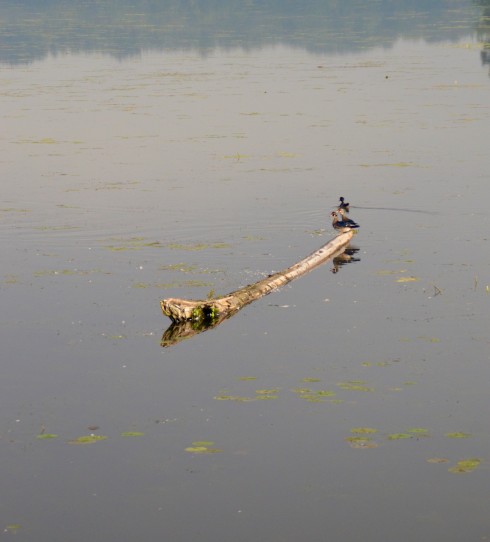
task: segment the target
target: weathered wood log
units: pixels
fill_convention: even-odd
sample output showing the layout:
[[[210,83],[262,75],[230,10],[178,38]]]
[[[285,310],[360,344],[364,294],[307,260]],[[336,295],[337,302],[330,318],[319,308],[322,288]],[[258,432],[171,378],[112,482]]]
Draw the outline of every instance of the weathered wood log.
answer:
[[[161,307],[164,314],[174,322],[181,322],[192,321],[198,323],[196,332],[200,332],[202,323],[207,323],[207,327],[213,327],[253,301],[258,299],[270,293],[343,252],[354,235],[354,231],[350,230],[335,237],[322,247],[294,265],[280,272],[275,273],[251,285],[246,286],[221,298],[205,300],[190,300],[174,298],[165,299],[161,301]]]

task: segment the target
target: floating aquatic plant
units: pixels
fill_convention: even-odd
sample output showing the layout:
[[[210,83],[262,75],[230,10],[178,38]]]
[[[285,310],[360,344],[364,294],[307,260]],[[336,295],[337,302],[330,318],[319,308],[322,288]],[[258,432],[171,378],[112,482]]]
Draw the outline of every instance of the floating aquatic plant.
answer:
[[[367,386],[366,386],[364,381],[346,381],[348,382],[343,382],[337,383],[337,386],[344,390],[351,391],[355,391],[372,392],[375,390],[374,389]]]
[[[192,446],[185,448],[185,451],[196,454],[210,454],[219,453],[223,451],[223,450],[214,447],[214,442],[210,441],[196,441],[192,443]]]
[[[397,440],[408,439],[413,438],[413,434],[405,433],[394,433],[396,434],[392,434],[388,435],[388,440]]]
[[[482,460],[475,458],[458,461],[456,465],[448,469],[450,473],[457,473],[457,474],[473,472],[480,464]]]
[[[108,439],[107,438],[107,436],[97,435],[92,435],[81,436],[75,439],[69,441],[69,444],[92,444],[99,441]]]
[[[357,427],[351,429],[351,432],[357,434],[372,434],[377,433],[377,429],[368,427]]]

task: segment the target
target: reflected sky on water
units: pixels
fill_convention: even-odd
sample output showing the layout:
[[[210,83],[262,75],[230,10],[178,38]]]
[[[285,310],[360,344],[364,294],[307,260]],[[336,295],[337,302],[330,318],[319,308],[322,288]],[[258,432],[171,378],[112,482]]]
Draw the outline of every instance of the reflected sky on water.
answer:
[[[490,439],[487,421],[489,264],[488,231],[490,109],[487,52],[486,2],[335,2],[283,3],[131,2],[0,2],[0,163],[2,190],[0,208],[1,394],[0,441],[4,493],[0,530],[32,541],[163,539],[294,541],[307,537],[360,541],[431,539],[454,542],[489,537],[486,469]],[[351,202],[350,216],[362,225],[348,252],[201,334],[189,325],[171,329],[158,304],[163,297],[203,298],[224,294],[287,267],[320,247],[333,236],[329,215],[341,195]],[[81,445],[76,438],[92,434],[108,439]],[[469,458],[481,461],[478,467],[458,464]]]
[[[102,52],[121,58],[137,55],[149,50],[170,51],[194,49],[205,55],[217,48],[228,49],[238,48],[251,49],[281,44],[318,53],[359,52],[375,46],[390,46],[400,38],[432,41],[455,40],[477,31],[484,21],[486,2],[466,0],[410,2],[396,1],[359,2],[315,1],[285,3],[276,1],[256,2],[101,2],[93,1],[74,2],[46,1],[41,7],[38,2],[3,2],[1,7],[2,23],[0,38],[2,44],[1,61],[17,64],[68,52]]]

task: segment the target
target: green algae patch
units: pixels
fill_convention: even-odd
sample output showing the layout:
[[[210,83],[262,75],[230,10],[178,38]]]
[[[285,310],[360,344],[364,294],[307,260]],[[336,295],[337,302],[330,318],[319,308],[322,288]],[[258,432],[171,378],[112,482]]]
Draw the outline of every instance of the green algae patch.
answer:
[[[299,395],[300,398],[308,402],[317,403],[324,402],[326,401],[314,393],[312,394],[303,394]]]
[[[183,263],[179,263],[175,264],[172,264],[161,266],[160,265],[159,270],[166,271],[179,271],[185,273],[192,273],[197,271],[197,266],[195,265],[190,265]]]
[[[45,144],[50,145],[59,143],[58,142],[58,141],[54,139],[49,137],[46,137],[39,140],[34,140],[30,141],[31,143],[36,144]]]
[[[328,390],[318,390],[317,392],[316,390],[316,395],[320,397],[332,397],[336,396],[336,392]]]
[[[213,397],[215,400],[224,401],[246,402],[250,402],[258,400],[257,399],[257,397],[250,397],[233,395],[221,394]]]
[[[164,246],[158,241],[151,241],[143,237],[132,237],[127,239],[121,238],[117,238],[109,239],[115,243],[115,244],[106,245],[102,248],[115,252],[132,251],[140,250],[144,248],[161,248]]]
[[[372,434],[377,433],[378,430],[374,428],[366,427],[357,427],[351,429],[351,433],[358,434]]]
[[[277,399],[278,397],[277,393],[279,392],[279,389],[275,388],[273,389],[259,389],[255,391],[257,400],[270,400]]]
[[[20,281],[19,280],[18,276],[10,274],[8,275],[6,275],[2,282],[5,284],[11,285],[16,284]]]
[[[21,525],[19,524],[9,524],[5,526],[4,531],[5,532],[13,534],[15,534],[21,529]]]
[[[87,276],[100,273],[105,273],[99,269],[86,270],[76,269],[61,269],[59,270],[41,270],[33,272],[33,276],[37,277],[54,276]],[[104,274],[109,274],[108,272]]]
[[[336,393],[332,391],[326,390],[321,390],[315,391],[306,389],[308,390],[300,390],[297,392],[300,398],[306,401],[311,402],[325,402],[325,398],[335,397]]]
[[[207,282],[198,280],[193,280],[189,279],[191,280],[176,281],[168,283],[152,283],[140,282],[134,283],[132,287],[141,289],[152,288],[166,289],[181,288],[199,288],[212,286],[212,283]]]
[[[290,390],[294,393],[299,394],[311,393],[313,391],[309,388],[293,388]]]
[[[373,441],[368,437],[348,437],[344,440],[346,440],[352,448],[359,449],[371,449],[376,448],[380,445],[374,441]]]
[[[175,243],[171,243],[164,246],[169,249],[175,250],[196,251],[210,249],[220,249],[229,248],[232,246],[227,243],[212,243],[210,244],[206,243],[184,244]]]
[[[448,463],[450,459],[438,457],[434,457],[432,458],[427,459],[427,462],[433,464],[437,464]]]
[[[377,163],[369,164],[365,163],[359,164],[361,168],[362,167],[366,168],[373,167],[394,167],[398,168],[415,167],[421,167],[416,164],[412,162],[406,162],[400,161],[402,162],[386,163]]]
[[[58,437],[58,435],[57,434],[43,433],[36,436],[36,438],[40,440],[45,440],[54,439]]]
[[[197,454],[213,454],[222,452],[223,450],[214,447],[215,442],[209,441],[196,441],[191,444],[193,445],[186,448],[185,447],[185,451],[190,453]]]
[[[401,277],[396,280],[397,283],[402,283],[415,282],[419,281],[419,278],[411,276],[412,277]]]
[[[457,474],[469,473],[474,471],[480,464],[481,460],[477,458],[471,458],[464,460],[458,461],[456,465],[448,469],[449,472]]]
[[[373,388],[366,386],[366,383],[364,381],[356,380],[354,381],[340,382],[336,385],[344,390],[349,391],[373,392],[374,390]]]
[[[302,381],[306,383],[321,382],[321,380],[320,378],[308,377],[307,378],[303,378]]]
[[[253,376],[242,376],[237,378],[241,381],[252,381],[257,380],[257,377]]]
[[[472,438],[471,437],[472,435],[467,433],[459,432],[449,432],[451,433],[446,433],[445,436],[449,438],[460,439]]]
[[[429,432],[428,429],[424,428],[413,427],[415,428],[410,428],[406,431],[409,433],[411,433],[420,436],[428,436]]]
[[[137,437],[144,436],[144,433],[142,432],[133,431],[129,431],[127,432],[122,432],[121,435],[123,437]]]
[[[109,437],[100,435],[92,435],[94,434],[90,435],[81,436],[75,439],[68,441],[69,444],[91,444],[95,443],[99,441],[105,440]]]
[[[413,434],[405,433],[396,433],[388,435],[388,440],[398,440],[409,439],[413,438]]]

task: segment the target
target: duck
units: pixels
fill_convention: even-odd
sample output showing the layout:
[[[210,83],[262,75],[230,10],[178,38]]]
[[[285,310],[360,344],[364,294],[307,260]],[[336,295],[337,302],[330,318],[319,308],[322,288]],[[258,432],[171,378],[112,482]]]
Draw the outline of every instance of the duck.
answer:
[[[349,212],[350,208],[350,203],[346,202],[345,203],[345,199],[342,195],[339,199],[340,203],[338,207],[343,209],[347,212]]]
[[[332,224],[333,228],[342,233],[344,233],[350,231],[354,229],[359,228],[359,225],[354,222],[350,224],[344,221],[339,220],[338,217],[337,212],[333,211],[331,214],[332,220]]]
[[[337,210],[337,211],[341,216],[342,221],[349,225],[350,225],[353,227],[359,227],[359,226],[356,222],[351,219],[346,217],[346,212],[344,208],[340,207]]]

